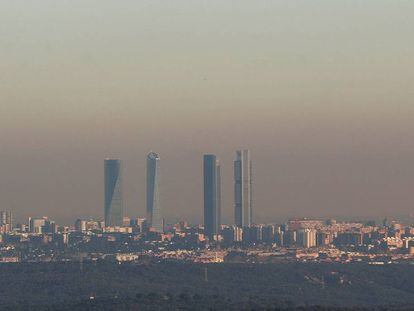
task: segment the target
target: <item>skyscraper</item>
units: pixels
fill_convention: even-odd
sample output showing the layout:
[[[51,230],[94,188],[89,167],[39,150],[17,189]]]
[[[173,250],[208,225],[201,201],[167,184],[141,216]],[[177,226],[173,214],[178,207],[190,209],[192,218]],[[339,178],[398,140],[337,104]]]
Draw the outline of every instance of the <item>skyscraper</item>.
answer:
[[[234,171],[235,193],[235,224],[240,227],[244,227],[251,226],[252,222],[252,167],[250,155],[250,150],[240,150],[236,152],[236,159],[234,163]]]
[[[205,233],[209,238],[213,238],[213,236],[220,233],[221,219],[221,184],[220,167],[219,162],[215,155],[204,155],[204,223]]]
[[[161,206],[160,201],[160,162],[160,157],[155,152],[150,152],[147,157],[147,216],[147,220],[150,226],[157,232],[163,232],[163,219]]]
[[[104,164],[105,186],[105,226],[109,227],[112,226],[123,226],[123,204],[122,181],[122,164],[121,160],[117,159],[105,159]]]

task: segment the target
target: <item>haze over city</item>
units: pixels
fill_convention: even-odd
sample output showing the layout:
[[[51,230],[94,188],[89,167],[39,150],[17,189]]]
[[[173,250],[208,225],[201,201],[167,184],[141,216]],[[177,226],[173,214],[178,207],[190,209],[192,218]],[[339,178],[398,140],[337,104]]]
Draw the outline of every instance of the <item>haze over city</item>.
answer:
[[[164,215],[167,222],[182,219],[201,224],[203,211],[203,153],[213,153],[220,158],[222,174],[222,212],[224,224],[233,222],[233,161],[237,149],[250,149],[253,163],[253,222],[271,221],[294,216],[333,217],[381,217],[412,214],[414,181],[413,100],[414,58],[412,1],[236,1],[180,1],[168,3],[160,1],[60,1],[5,1],[0,6],[0,207],[13,211],[16,220],[26,220],[29,215],[48,215],[60,222],[72,223],[75,217],[90,216],[103,218],[103,159],[109,157],[121,158],[124,162],[125,213],[131,216],[145,215],[145,174],[146,156],[151,149],[161,156],[161,195]]]

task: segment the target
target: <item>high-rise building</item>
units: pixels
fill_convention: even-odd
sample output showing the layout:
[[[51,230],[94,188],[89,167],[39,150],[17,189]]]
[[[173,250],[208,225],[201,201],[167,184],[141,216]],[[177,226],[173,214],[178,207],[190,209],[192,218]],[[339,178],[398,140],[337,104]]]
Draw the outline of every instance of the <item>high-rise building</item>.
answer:
[[[283,232],[283,246],[290,247],[292,247],[296,245],[298,241],[297,231],[292,230],[288,230]]]
[[[147,157],[147,209],[147,220],[150,226],[154,231],[159,232],[164,232],[163,224],[163,220],[161,204],[160,199],[160,157],[155,152],[150,152]]]
[[[122,164],[121,160],[117,159],[105,159],[104,163],[105,185],[105,227],[123,226],[123,203],[122,180]]]
[[[45,233],[46,226],[48,221],[48,217],[29,217],[29,231],[32,233],[36,233],[38,234]]]
[[[12,218],[12,213],[9,211],[0,211],[0,232],[9,232],[13,229]]]
[[[219,162],[215,155],[207,154],[209,155],[204,155],[204,201],[204,225],[205,235],[212,239],[216,235],[220,233],[221,219],[221,184],[220,167]]]
[[[223,237],[223,241],[226,243],[228,243],[241,242],[243,238],[243,228],[237,227],[239,226],[225,226],[222,230],[221,232]]]
[[[12,225],[12,213],[9,211],[0,211],[0,225]]]
[[[317,231],[313,229],[301,229],[299,232],[298,243],[299,245],[304,247],[305,248],[311,248],[316,246],[317,244],[316,233]]]
[[[271,225],[266,225],[268,226],[264,226],[262,231],[263,241],[267,243],[274,243],[275,241],[275,226]]]
[[[53,221],[47,220],[45,224],[44,231],[44,233],[51,233],[56,234],[58,231],[58,226],[55,221]]]
[[[87,220],[81,219],[77,219],[75,222],[75,230],[79,232],[82,232],[87,231]]]
[[[123,225],[124,227],[128,227],[130,226],[131,218],[129,217],[123,217]]]
[[[140,232],[147,232],[149,228],[148,227],[148,221],[144,218],[137,218],[136,221],[136,223],[139,228]]]
[[[243,242],[248,243],[254,243],[261,242],[263,239],[263,226],[261,225],[253,225],[255,226],[245,227],[243,229]]]
[[[250,155],[250,150],[240,150],[236,152],[236,159],[234,163],[235,203],[235,224],[240,227],[247,227],[251,226],[252,222],[252,167]]]

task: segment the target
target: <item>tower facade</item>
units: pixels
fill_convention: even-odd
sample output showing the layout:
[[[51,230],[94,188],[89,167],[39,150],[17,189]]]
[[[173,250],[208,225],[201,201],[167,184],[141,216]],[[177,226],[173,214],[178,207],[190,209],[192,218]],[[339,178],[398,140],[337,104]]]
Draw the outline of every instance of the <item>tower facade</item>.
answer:
[[[8,225],[12,226],[12,212],[10,211],[0,211],[0,226],[3,225]]]
[[[220,233],[221,219],[221,182],[220,165],[218,160],[216,156],[210,154],[208,155],[204,155],[203,167],[204,179],[204,226],[205,234],[210,238]]]
[[[147,157],[147,189],[146,193],[147,197],[147,220],[150,226],[157,232],[164,232],[163,223],[163,219],[160,198],[160,157],[155,152],[150,152]]]
[[[234,177],[235,191],[234,189],[235,197],[235,224],[240,227],[246,227],[251,226],[252,222],[252,166],[250,154],[250,150],[240,150],[236,152],[236,159],[234,162]]]
[[[118,159],[105,159],[104,163],[105,187],[105,204],[104,208],[105,216],[105,227],[122,226],[123,224],[123,202],[122,179],[122,161]]]
[[[7,233],[13,230],[12,212],[10,211],[0,211],[0,233]]]

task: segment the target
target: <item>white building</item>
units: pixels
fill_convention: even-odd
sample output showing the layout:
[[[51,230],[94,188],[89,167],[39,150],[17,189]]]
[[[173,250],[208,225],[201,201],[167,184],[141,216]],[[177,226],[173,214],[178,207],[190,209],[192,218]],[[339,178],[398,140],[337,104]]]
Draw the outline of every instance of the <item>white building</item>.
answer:
[[[160,157],[155,152],[150,152],[147,157],[147,220],[150,227],[157,232],[164,232],[163,224],[163,220],[162,209],[160,199]]]
[[[240,150],[236,152],[236,159],[234,162],[234,172],[235,194],[235,224],[240,227],[247,227],[251,226],[252,222],[252,167],[249,150]]]

